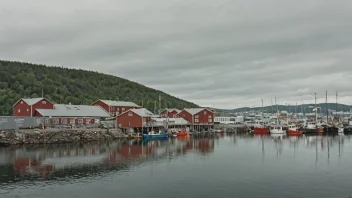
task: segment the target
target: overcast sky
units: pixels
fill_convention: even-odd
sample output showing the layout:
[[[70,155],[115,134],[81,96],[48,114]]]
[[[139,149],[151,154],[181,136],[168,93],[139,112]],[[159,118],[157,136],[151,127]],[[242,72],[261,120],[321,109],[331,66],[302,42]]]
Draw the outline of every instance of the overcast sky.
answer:
[[[234,108],[244,106],[252,107],[261,105],[261,97],[264,101],[264,105],[269,105],[272,97],[276,96],[279,104],[293,104],[301,102],[301,95],[304,103],[314,102],[314,92],[318,93],[318,102],[325,102],[325,90],[329,92],[329,102],[335,102],[335,91],[339,92],[339,100],[343,103],[352,104],[352,0],[346,0],[215,0],[62,0],[58,1],[46,0],[0,0],[0,60],[14,60],[92,70],[123,77],[160,90],[203,106],[213,106],[217,108]]]

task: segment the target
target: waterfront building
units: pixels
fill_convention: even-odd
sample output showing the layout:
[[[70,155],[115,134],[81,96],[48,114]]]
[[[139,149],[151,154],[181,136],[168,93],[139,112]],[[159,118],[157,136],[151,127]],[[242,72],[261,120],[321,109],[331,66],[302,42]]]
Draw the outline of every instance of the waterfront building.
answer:
[[[94,106],[99,106],[106,110],[111,116],[116,116],[121,114],[131,109],[138,109],[142,108],[142,107],[132,102],[121,101],[103,100],[97,100],[91,105]]]
[[[191,129],[199,131],[208,130],[210,130],[214,125],[214,112],[208,109],[204,108],[185,108],[187,109],[183,109],[178,115],[177,113],[177,117],[182,118],[183,118],[189,122],[190,122],[191,126]]]
[[[13,106],[13,115],[17,117],[34,117],[34,115],[37,109],[53,109],[54,104],[47,99],[45,98],[34,98],[30,99],[22,98],[16,102]]]

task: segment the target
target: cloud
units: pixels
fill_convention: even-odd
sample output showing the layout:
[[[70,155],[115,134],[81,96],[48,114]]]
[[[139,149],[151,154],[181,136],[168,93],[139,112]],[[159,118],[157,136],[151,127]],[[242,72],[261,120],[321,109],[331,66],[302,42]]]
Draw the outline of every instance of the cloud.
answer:
[[[0,59],[16,60],[94,70],[123,77],[205,106],[215,106],[219,108],[233,108],[243,106],[260,106],[262,97],[265,104],[270,104],[270,97],[276,96],[279,103],[301,103],[301,96],[304,102],[313,102],[313,93],[318,93],[318,101],[324,102],[325,91],[329,92],[329,100],[334,100],[335,91],[339,92],[341,102],[352,104],[352,97],[349,82],[352,76],[351,58],[352,48],[352,24],[346,20],[352,17],[352,1],[308,0],[289,1],[275,0],[262,1],[258,0],[180,1],[172,0],[168,1],[156,0],[151,1],[121,0],[90,0],[49,2],[44,0],[34,0],[29,3],[18,0],[8,1],[0,0]]]

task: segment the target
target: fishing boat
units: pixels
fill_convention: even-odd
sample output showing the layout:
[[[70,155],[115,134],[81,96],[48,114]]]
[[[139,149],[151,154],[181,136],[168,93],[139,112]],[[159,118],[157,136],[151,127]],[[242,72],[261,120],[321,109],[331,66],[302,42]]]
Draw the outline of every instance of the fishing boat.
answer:
[[[282,127],[283,126],[274,125],[270,127],[270,133],[273,134],[284,134],[285,132]]]
[[[168,134],[166,133],[153,133],[155,134],[150,133],[148,134],[143,134],[143,139],[153,139],[160,138],[158,139],[163,138],[168,138]]]
[[[287,131],[288,135],[302,135],[302,131],[299,130],[296,125],[292,124],[290,124],[289,126],[288,124],[288,129]]]

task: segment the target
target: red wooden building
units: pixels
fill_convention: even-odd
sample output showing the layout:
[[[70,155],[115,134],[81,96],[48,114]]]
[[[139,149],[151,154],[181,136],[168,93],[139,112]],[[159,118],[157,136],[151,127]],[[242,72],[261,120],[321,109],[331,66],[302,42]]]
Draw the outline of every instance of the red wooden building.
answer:
[[[91,105],[94,106],[99,106],[106,110],[111,116],[116,116],[121,114],[129,110],[130,109],[138,109],[142,108],[142,107],[132,102],[120,101],[102,100],[98,100]]]
[[[203,108],[191,108],[187,109],[183,109],[179,114],[177,114],[178,117],[183,118],[192,124],[194,126],[192,128],[198,131],[205,130],[210,130],[210,128],[213,128],[214,122],[214,112],[210,110]]]
[[[33,117],[37,109],[53,109],[54,104],[48,100],[44,98],[40,98],[26,99],[22,98],[15,103],[13,107],[13,114],[14,116],[23,117]]]
[[[117,116],[117,121],[118,125],[120,128],[129,129],[136,129],[138,130],[143,128],[144,127],[150,127],[151,125],[151,118],[154,117],[158,117],[148,110],[144,108],[140,108],[142,109],[130,109],[127,111]]]
[[[80,105],[71,105],[55,104],[53,109],[36,109],[34,116],[37,117],[42,117],[46,118],[45,121],[45,126],[56,125],[86,125],[97,124],[103,118],[109,118],[110,116],[105,110],[100,107],[96,106]]]
[[[168,118],[166,117],[171,118],[177,118],[177,114],[181,112],[180,110],[176,109],[167,109],[169,108],[165,109],[160,113],[160,116],[163,118]]]

